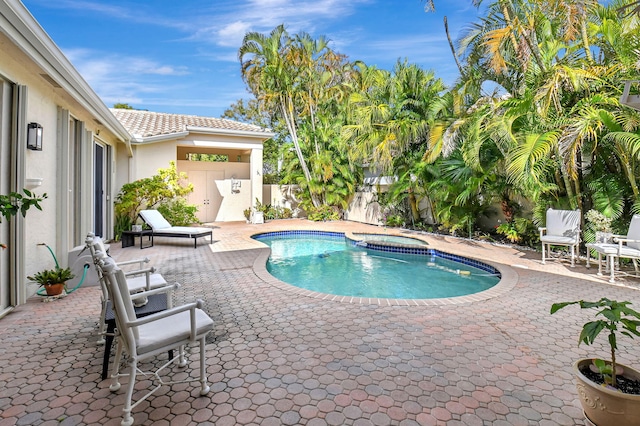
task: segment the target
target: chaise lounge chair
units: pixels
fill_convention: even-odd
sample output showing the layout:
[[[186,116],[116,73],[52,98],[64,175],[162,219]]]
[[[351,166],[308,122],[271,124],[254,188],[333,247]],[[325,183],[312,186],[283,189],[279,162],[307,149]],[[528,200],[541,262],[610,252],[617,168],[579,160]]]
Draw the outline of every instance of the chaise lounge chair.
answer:
[[[195,227],[182,227],[172,226],[163,216],[158,210],[143,210],[139,213],[139,217],[152,229],[153,236],[192,238],[194,239],[194,248],[197,248],[197,238],[210,236],[212,244],[213,242],[211,228]]]

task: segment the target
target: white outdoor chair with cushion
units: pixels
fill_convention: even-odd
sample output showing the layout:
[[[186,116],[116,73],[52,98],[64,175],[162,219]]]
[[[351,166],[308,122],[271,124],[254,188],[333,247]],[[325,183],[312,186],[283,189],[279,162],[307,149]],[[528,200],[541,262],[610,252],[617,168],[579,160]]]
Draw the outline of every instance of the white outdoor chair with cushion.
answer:
[[[545,264],[547,252],[551,256],[551,246],[566,246],[570,248],[571,254],[571,267],[574,267],[576,254],[580,243],[580,232],[581,210],[556,210],[549,208],[546,213],[546,227],[539,228],[542,247],[542,264]]]
[[[619,235],[613,236],[614,243],[597,243],[587,244],[588,251],[587,254],[587,267],[590,267],[590,256],[589,249],[595,250],[598,254],[598,265],[599,263],[598,275],[602,275],[601,265],[603,255],[607,260],[607,269],[610,274],[609,282],[614,283],[616,270],[616,260],[623,258],[631,259],[633,264],[636,276],[638,276],[638,266],[636,260],[640,259],[640,215],[633,215],[627,234],[628,235]]]
[[[194,240],[194,248],[197,248],[197,238],[210,236],[211,240],[211,243],[213,243],[211,228],[197,227],[184,227],[172,226],[163,216],[158,210],[142,210],[139,214],[140,218],[151,228],[154,236],[193,238]]]
[[[150,261],[148,258],[138,259],[116,263],[119,267],[132,265],[136,265],[137,269],[125,272],[130,293],[135,293],[161,287],[170,286],[161,274],[155,272],[154,267],[148,268],[143,267]],[[106,332],[106,325],[105,318],[107,309],[108,293],[102,275],[102,270],[98,264],[103,257],[107,257],[105,245],[101,237],[96,236],[92,233],[88,233],[84,243],[91,253],[99,280],[102,292],[101,305],[101,311],[99,323],[100,340],[97,342],[100,344],[104,343],[104,336]],[[167,297],[169,306],[171,302],[171,294]],[[144,300],[139,300],[139,305],[144,304]]]
[[[209,393],[205,368],[205,337],[213,330],[214,322],[202,309],[202,301],[179,306],[138,319],[135,314],[132,299],[140,295],[147,296],[163,291],[161,288],[134,295],[130,295],[124,274],[111,258],[102,259],[101,265],[115,314],[117,327],[117,345],[112,372],[110,390],[114,392],[120,389],[119,377],[129,375],[123,411],[124,415],[121,424],[125,426],[132,424],[131,410],[161,387],[162,385],[188,382],[199,380],[201,385],[200,396]],[[187,365],[183,346],[193,342],[198,342],[200,351],[199,368],[199,378],[176,381],[164,382],[160,376],[161,371],[176,361],[181,368]],[[178,355],[161,366],[155,372],[145,372],[139,369],[139,363],[173,349],[178,349]],[[157,380],[157,384],[141,398],[132,404],[132,399],[136,377],[138,373],[151,380]],[[119,370],[123,351],[127,353],[128,374],[121,374]]]

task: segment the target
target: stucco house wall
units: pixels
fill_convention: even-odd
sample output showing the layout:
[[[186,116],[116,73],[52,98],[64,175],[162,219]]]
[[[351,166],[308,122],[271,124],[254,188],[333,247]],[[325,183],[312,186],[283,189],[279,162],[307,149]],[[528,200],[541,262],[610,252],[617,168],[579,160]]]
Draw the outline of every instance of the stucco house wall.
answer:
[[[93,229],[94,212],[93,185],[93,154],[95,144],[99,142],[114,152],[126,152],[129,135],[111,114],[106,106],[86,83],[23,5],[18,0],[0,0],[0,151],[0,194],[27,189],[49,196],[42,203],[42,212],[32,207],[24,219],[19,215],[0,224],[0,241],[9,247],[0,251],[0,317],[22,302],[38,288],[27,281],[26,276],[54,265],[53,259],[46,248],[37,244],[44,242],[54,250],[61,265],[66,267],[68,250],[83,242],[85,234]],[[26,149],[27,123],[39,123],[43,129],[42,151],[34,151]],[[128,180],[128,167],[120,168],[116,161],[111,161],[108,179],[117,174]],[[114,185],[108,181],[107,189],[112,192]]]

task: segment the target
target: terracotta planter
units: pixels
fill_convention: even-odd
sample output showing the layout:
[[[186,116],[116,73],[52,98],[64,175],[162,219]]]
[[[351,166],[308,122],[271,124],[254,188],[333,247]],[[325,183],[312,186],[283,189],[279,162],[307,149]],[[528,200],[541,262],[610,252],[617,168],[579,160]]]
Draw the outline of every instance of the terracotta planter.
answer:
[[[55,296],[59,295],[63,292],[65,287],[65,283],[58,283],[56,284],[52,284],[44,285],[47,296]]]
[[[580,372],[580,367],[591,365],[592,359],[582,359],[575,362],[573,367],[577,380],[577,389],[582,406],[586,417],[594,424],[598,426],[629,426],[638,425],[640,417],[640,395],[634,395],[626,394],[608,389],[595,383],[590,380]],[[636,380],[640,380],[640,372],[626,366],[620,364],[624,369],[623,376]]]

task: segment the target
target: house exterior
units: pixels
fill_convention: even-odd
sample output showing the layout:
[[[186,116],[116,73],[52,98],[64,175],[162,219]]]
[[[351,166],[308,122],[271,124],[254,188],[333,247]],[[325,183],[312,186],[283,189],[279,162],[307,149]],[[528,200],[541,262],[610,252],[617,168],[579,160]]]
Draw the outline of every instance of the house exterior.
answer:
[[[217,118],[122,109],[111,109],[114,115],[132,135],[131,144],[133,155],[131,159],[131,176],[133,180],[153,176],[160,167],[167,168],[171,160],[175,162],[178,172],[184,172],[194,187],[194,192],[189,197],[188,202],[198,206],[198,219],[203,222],[246,220],[243,211],[255,205],[256,200],[262,203],[263,142],[275,134],[258,126]],[[222,161],[198,161],[196,154],[210,154],[218,156]]]
[[[0,242],[8,247],[0,250],[0,318],[35,293],[37,287],[25,278],[41,270],[54,268],[54,260],[43,242],[56,254],[60,266],[71,266],[73,254],[79,252],[89,231],[108,239],[113,237],[113,202],[122,185],[133,180],[155,174],[158,168],[166,168],[171,160],[176,160],[179,170],[188,173],[198,191],[191,201],[208,209],[205,220],[245,220],[241,212],[262,198],[262,142],[273,135],[263,129],[226,120],[143,112],[112,113],[19,0],[0,0],[0,194],[28,189],[39,195],[46,193],[48,197],[41,203],[42,212],[32,207],[24,218],[20,215],[0,223]],[[187,154],[195,152],[227,155],[229,162],[204,164],[187,161]],[[41,129],[41,150],[27,149],[28,128]]]

